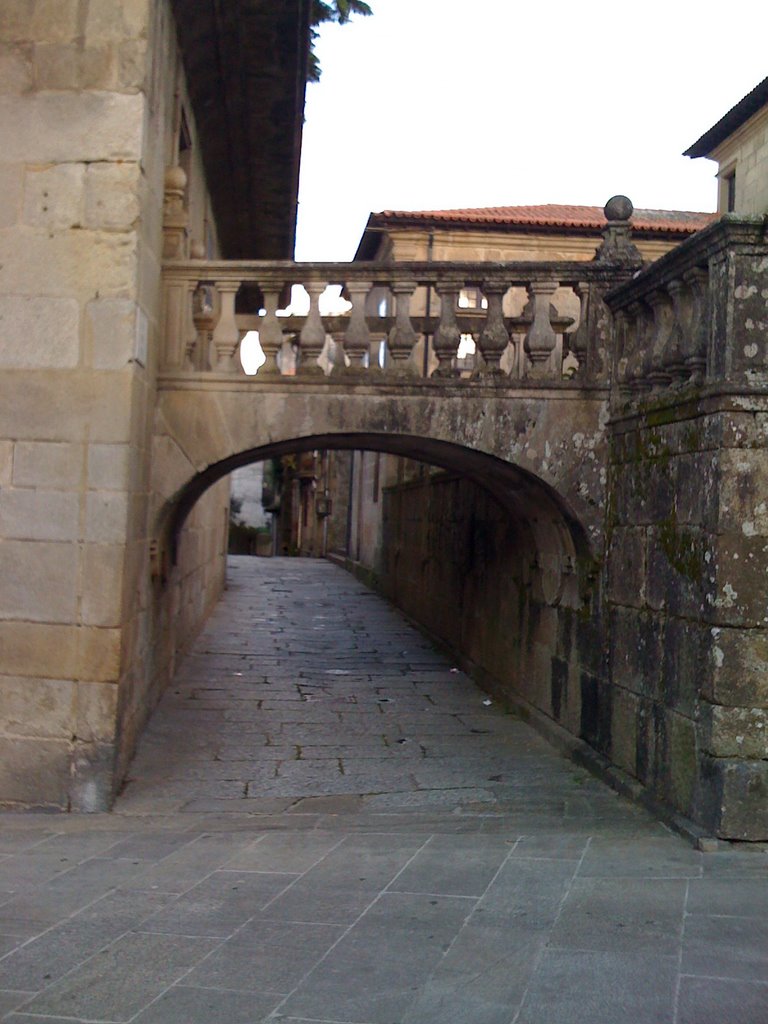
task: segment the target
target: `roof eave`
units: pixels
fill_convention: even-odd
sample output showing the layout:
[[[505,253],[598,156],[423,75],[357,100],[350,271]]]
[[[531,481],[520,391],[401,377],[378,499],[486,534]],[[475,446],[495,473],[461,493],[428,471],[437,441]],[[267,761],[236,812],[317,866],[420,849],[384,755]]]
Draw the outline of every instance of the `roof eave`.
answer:
[[[232,0],[224,6],[215,0],[171,0],[209,190],[223,255],[229,258],[282,259],[294,255],[299,169],[308,58],[311,0],[285,0],[276,6],[271,0]]]
[[[724,141],[732,135],[764,106],[768,103],[768,76],[723,116],[720,120],[699,138],[694,144],[684,151],[682,155],[694,158],[707,157]]]

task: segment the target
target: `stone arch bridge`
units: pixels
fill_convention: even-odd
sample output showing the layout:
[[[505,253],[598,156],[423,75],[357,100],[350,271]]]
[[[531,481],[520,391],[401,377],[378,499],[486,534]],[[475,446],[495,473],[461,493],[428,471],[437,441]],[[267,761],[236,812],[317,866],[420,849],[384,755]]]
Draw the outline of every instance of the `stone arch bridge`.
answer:
[[[544,728],[674,820],[736,839],[768,836],[766,565],[768,522],[759,499],[768,404],[766,335],[754,332],[768,295],[768,252],[758,225],[726,219],[641,271],[617,249],[593,263],[337,265],[174,262],[166,265],[164,342],[152,450],[156,620],[168,624],[180,541],[201,496],[234,467],[280,454],[322,448],[365,449],[401,454],[437,465],[462,477],[449,498],[485,526],[485,563],[433,581],[472,619],[444,636],[487,685],[522,707]],[[256,328],[267,362],[254,378],[243,374],[236,354],[243,335]],[[327,283],[343,284],[352,308],[344,316],[320,314],[320,297]],[[277,316],[288,285],[304,284],[310,304],[300,316]],[[480,288],[488,301],[483,311],[459,310],[457,298],[464,287]],[[473,366],[456,359],[460,338],[471,334],[477,346]],[[429,287],[439,298],[439,316],[426,317],[421,297]],[[390,579],[383,588],[410,612],[408,594]],[[432,337],[431,376],[422,377],[424,336]],[[447,632],[426,610],[421,616],[426,629]],[[400,556],[413,539],[399,536]]]

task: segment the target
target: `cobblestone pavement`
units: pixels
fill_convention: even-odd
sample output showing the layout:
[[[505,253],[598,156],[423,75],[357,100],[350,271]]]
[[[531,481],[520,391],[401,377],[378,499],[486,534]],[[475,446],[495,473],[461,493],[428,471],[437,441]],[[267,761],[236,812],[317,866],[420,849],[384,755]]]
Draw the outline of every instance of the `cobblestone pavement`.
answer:
[[[768,1019],[768,858],[763,848],[701,854],[557,754],[521,722],[491,703],[388,606],[330,563],[233,558],[229,590],[153,719],[115,813],[95,816],[0,815],[0,1020],[17,1024],[62,1024],[77,1021],[152,1024],[339,1024],[765,1024]]]

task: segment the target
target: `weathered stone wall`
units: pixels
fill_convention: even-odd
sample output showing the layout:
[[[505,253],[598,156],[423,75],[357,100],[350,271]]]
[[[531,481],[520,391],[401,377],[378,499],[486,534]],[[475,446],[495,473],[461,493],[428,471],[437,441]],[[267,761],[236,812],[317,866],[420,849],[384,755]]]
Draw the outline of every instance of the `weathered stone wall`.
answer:
[[[768,543],[766,444],[768,440],[766,400],[741,398],[728,401],[711,399],[616,421],[609,480],[610,518],[607,587],[610,614],[612,758],[678,811],[726,838],[758,839],[768,834],[768,652],[766,562]]]
[[[174,159],[179,67],[168,6],[146,0],[7,0],[0,10],[0,376],[0,802],[94,809],[109,804],[116,735],[121,729],[126,750],[137,727],[130,712],[139,702],[123,697],[146,686],[151,671],[146,640],[149,599],[149,450],[159,318],[162,192],[164,165]]]
[[[389,487],[384,492],[383,552],[378,585],[391,600],[456,652],[478,675],[489,689],[543,713],[573,734],[606,753],[609,748],[610,722],[604,718],[605,658],[598,619],[599,599],[588,563],[574,567],[573,583],[562,592],[550,592],[545,570],[551,554],[530,521],[514,516],[481,487],[462,477],[438,473]]]

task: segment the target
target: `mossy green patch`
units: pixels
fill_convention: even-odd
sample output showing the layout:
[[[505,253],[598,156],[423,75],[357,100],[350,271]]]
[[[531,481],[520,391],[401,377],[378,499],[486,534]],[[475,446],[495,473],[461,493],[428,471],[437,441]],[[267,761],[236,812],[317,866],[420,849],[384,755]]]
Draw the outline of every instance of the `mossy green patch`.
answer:
[[[694,582],[701,582],[704,571],[704,541],[700,534],[695,530],[678,524],[675,513],[673,513],[659,524],[659,538],[661,546],[670,565],[681,575]]]

